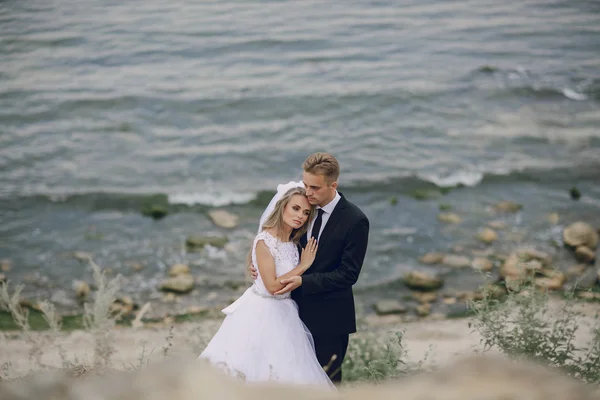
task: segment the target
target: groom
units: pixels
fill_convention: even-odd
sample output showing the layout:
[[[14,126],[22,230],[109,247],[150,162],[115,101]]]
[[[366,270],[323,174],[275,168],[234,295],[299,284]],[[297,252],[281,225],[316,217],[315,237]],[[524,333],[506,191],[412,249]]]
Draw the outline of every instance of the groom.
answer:
[[[340,170],[339,164],[335,157],[327,153],[314,153],[303,162],[303,180],[309,202],[317,207],[317,216],[309,225],[307,235],[302,238],[300,245],[305,248],[309,235],[318,239],[318,248],[315,261],[303,276],[297,276],[280,281],[285,287],[274,294],[282,294],[292,291],[292,297],[298,304],[300,317],[313,335],[317,358],[322,366],[328,366],[327,371],[333,382],[341,382],[342,378],[341,366],[348,346],[349,334],[356,332],[355,308],[352,287],[357,281],[367,249],[369,229],[369,220],[359,208],[347,200],[337,189]],[[256,278],[257,274],[255,269],[251,267],[251,275]]]

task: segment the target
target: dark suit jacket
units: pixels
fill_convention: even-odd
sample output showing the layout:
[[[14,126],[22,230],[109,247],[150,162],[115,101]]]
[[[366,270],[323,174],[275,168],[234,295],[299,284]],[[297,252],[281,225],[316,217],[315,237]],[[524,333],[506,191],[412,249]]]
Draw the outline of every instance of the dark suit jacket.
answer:
[[[300,316],[313,335],[342,335],[356,332],[356,324],[355,307],[352,287],[358,279],[367,248],[369,229],[369,220],[358,207],[346,200],[340,192],[341,198],[332,213],[320,236],[316,258],[312,265],[302,276],[302,285],[292,292],[292,298],[298,303]],[[299,243],[304,248],[306,244],[306,234]]]

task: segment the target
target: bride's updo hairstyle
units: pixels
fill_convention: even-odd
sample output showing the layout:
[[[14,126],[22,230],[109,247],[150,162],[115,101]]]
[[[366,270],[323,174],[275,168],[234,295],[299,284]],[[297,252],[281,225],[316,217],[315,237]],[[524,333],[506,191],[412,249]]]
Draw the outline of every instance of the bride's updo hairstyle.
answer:
[[[296,187],[287,191],[276,204],[273,211],[263,225],[263,230],[274,228],[280,233],[284,231],[283,226],[284,223],[283,218],[283,213],[291,198],[296,195],[306,196],[306,192],[304,188],[300,187]],[[279,237],[282,241],[286,241],[290,240],[297,244],[302,236],[307,232],[308,224],[313,218],[315,211],[315,206],[311,206],[311,212],[307,221],[307,222],[298,229],[293,230],[290,238]]]

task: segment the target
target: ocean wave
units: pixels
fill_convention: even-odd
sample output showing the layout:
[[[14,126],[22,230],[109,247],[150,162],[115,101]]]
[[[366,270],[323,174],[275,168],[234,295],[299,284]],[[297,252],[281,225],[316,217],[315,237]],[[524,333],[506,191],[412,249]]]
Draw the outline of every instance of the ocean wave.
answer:
[[[256,193],[223,192],[219,193],[201,192],[203,193],[176,193],[167,195],[169,204],[184,204],[189,206],[198,205],[203,205],[217,207],[238,204],[246,204],[256,199],[257,195]]]
[[[576,101],[584,101],[593,98],[598,98],[600,84],[600,80],[587,77],[582,79],[578,78],[572,78],[568,80],[559,80],[553,81],[549,78],[539,75],[534,72],[522,67],[504,69],[493,65],[483,65],[468,75],[472,76],[480,74],[489,75],[496,75],[503,81],[503,85],[490,96],[493,98],[500,98],[516,96],[526,96],[541,99],[555,99],[566,98]]]

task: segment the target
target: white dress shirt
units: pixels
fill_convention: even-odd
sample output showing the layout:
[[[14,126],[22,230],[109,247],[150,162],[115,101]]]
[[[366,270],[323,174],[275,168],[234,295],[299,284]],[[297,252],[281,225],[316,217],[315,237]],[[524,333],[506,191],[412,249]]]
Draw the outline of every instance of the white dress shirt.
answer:
[[[317,210],[319,209],[323,209],[322,222],[318,237],[319,240],[331,214],[335,208],[341,198],[340,194],[336,190],[336,194],[333,200],[326,205],[322,207],[317,206]],[[307,239],[309,239],[313,228],[316,217],[309,223],[309,228],[307,232]]]

